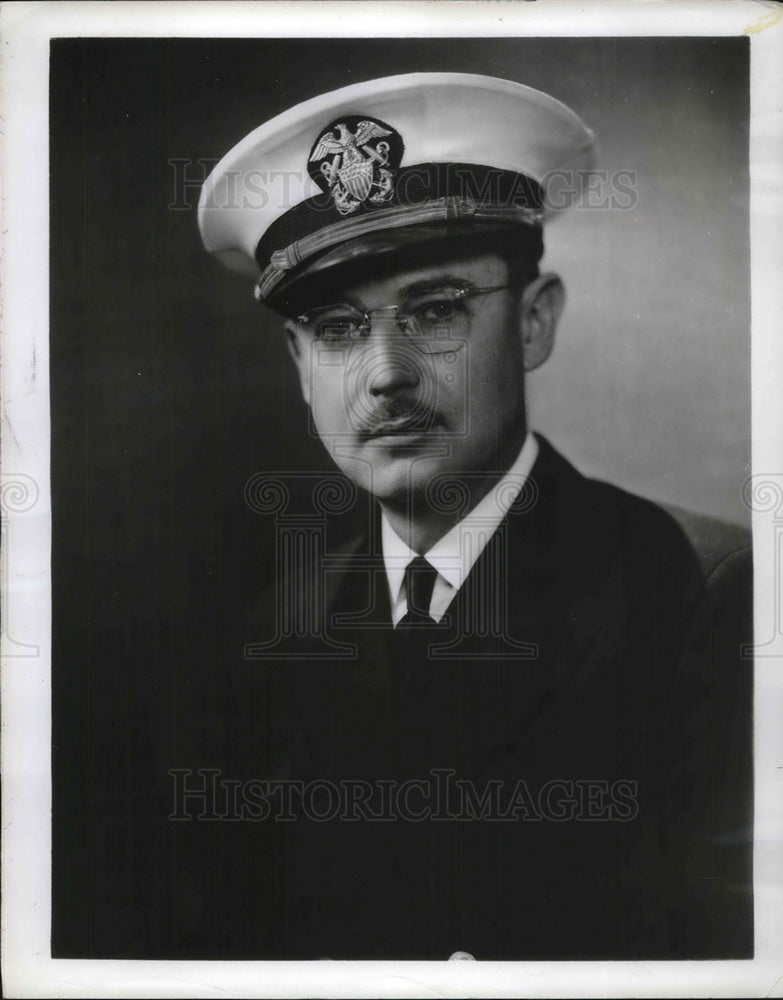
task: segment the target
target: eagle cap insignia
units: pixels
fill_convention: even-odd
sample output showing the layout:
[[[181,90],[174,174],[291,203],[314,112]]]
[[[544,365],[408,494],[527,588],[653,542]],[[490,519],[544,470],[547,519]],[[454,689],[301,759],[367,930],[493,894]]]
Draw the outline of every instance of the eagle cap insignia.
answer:
[[[344,216],[353,213],[363,204],[380,205],[390,201],[394,194],[394,179],[403,155],[404,145],[400,134],[386,123],[366,116],[343,116],[331,123],[318,136],[308,157],[308,173],[323,192],[330,194],[339,213]]]

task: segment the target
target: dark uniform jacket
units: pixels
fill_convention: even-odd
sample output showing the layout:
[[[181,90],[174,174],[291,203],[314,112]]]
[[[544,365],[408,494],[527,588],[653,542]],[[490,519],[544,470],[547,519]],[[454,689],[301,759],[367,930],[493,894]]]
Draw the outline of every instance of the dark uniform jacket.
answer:
[[[300,566],[257,604],[246,634],[246,656],[232,668],[219,708],[222,737],[203,758],[235,784],[233,807],[194,796],[157,839],[166,889],[157,888],[155,918],[135,923],[133,954],[164,957],[317,959],[444,959],[456,951],[497,960],[738,958],[752,955],[752,784],[750,551],[744,531],[671,511],[582,476],[542,438],[539,454],[527,484],[456,596],[442,625],[406,637],[392,630],[385,573],[375,528],[311,566]],[[190,774],[182,787],[199,789],[206,778]],[[229,818],[193,819],[192,809]],[[181,763],[192,767],[196,738]]]

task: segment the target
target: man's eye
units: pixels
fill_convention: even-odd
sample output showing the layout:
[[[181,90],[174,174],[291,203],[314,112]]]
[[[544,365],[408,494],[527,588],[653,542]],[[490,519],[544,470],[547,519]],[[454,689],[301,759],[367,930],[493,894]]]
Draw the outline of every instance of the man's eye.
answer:
[[[327,342],[343,342],[352,339],[357,336],[359,331],[356,323],[348,319],[333,319],[319,323],[317,335],[319,340]]]
[[[419,321],[431,324],[444,323],[452,319],[462,311],[462,303],[452,296],[443,295],[418,303],[410,310]]]

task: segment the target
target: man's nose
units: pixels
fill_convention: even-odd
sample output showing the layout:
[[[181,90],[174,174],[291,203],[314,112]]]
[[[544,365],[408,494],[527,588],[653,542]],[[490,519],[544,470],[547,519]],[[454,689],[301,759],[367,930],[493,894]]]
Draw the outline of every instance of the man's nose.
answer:
[[[410,341],[398,325],[394,314],[374,314],[372,318],[372,324],[363,360],[369,393],[374,396],[391,395],[403,390],[411,390],[419,385],[423,375],[423,356]]]

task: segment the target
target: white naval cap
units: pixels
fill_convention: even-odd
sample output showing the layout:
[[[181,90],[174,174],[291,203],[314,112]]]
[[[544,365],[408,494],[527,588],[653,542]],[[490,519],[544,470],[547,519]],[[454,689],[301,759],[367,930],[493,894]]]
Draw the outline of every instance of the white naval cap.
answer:
[[[300,279],[328,267],[415,241],[471,231],[526,230],[541,254],[541,223],[558,208],[546,202],[544,186],[552,172],[578,179],[593,166],[594,134],[571,109],[551,96],[521,84],[488,76],[451,73],[412,73],[358,83],[316,97],[292,107],[251,132],[222,158],[203,185],[197,216],[204,246],[230,268],[257,275],[256,297],[270,303]]]

